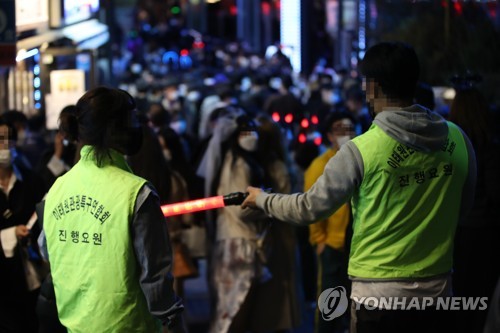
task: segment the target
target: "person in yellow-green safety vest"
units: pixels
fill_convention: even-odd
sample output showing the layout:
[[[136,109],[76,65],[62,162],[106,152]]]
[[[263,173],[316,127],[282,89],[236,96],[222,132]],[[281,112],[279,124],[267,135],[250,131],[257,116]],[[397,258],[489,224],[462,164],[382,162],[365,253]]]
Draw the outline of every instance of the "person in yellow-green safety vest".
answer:
[[[79,162],[69,171],[58,179],[48,192],[43,207],[43,233],[39,240],[50,262],[59,319],[69,332],[111,332],[136,333],[162,332],[162,324],[171,332],[184,332],[181,316],[183,308],[181,300],[173,293],[171,273],[172,254],[166,225],[156,192],[151,185],[131,172],[124,155],[133,155],[141,147],[141,129],[137,120],[135,101],[127,92],[117,89],[99,87],[85,93],[76,104],[76,115],[78,123],[77,141],[82,145]]]
[[[306,225],[329,216],[350,199],[353,212],[353,237],[351,243],[348,271],[352,283],[351,300],[351,333],[378,332],[453,332],[453,311],[437,311],[435,306],[437,298],[451,296],[451,283],[453,240],[457,222],[471,208],[476,178],[476,164],[474,152],[467,136],[455,125],[446,121],[439,115],[413,102],[413,96],[419,74],[418,58],[412,46],[398,42],[384,42],[372,46],[366,53],[360,65],[367,100],[374,122],[367,132],[346,143],[328,163],[323,173],[307,192],[289,195],[270,194],[253,187],[246,189],[250,193],[241,206],[261,209],[276,219]],[[348,309],[344,286],[324,290],[319,299],[318,306],[324,319],[333,321]],[[424,298],[430,306],[424,309],[409,306],[409,302],[421,302]]]

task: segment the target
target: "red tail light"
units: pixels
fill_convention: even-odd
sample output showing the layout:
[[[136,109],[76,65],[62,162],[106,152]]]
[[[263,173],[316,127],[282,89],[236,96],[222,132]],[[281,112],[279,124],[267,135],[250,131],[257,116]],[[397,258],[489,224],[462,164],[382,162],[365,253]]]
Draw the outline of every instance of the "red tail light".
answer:
[[[274,112],[272,115],[272,117],[273,121],[278,122],[280,121],[280,116],[278,112]]]
[[[307,138],[305,134],[301,133],[300,135],[299,133],[298,140],[301,143],[305,143],[307,140]]]

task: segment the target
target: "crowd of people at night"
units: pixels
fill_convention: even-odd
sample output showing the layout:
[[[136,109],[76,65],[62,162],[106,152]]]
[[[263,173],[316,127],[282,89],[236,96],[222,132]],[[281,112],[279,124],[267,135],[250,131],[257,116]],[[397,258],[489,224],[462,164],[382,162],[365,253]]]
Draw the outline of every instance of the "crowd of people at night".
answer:
[[[362,256],[351,251],[351,244],[370,247],[355,234],[361,213],[357,202],[339,201],[333,214],[315,216],[316,223],[306,227],[280,221],[288,214],[275,214],[268,200],[264,210],[236,206],[167,218],[159,217],[159,205],[246,191],[249,186],[283,194],[318,192],[316,183],[325,181],[324,170],[346,179],[356,172],[355,163],[336,169],[327,166],[335,156],[345,156],[355,143],[361,147],[381,129],[390,133],[395,121],[371,109],[380,96],[371,96],[363,77],[378,77],[367,69],[365,74],[354,69],[331,69],[320,59],[309,75],[295,73],[284,51],[277,47],[265,55],[253,52],[243,43],[203,44],[181,51],[190,58],[190,66],[182,67],[169,58],[165,61],[162,48],[129,43],[130,61],[120,77],[120,89],[100,87],[87,92],[80,100],[60,111],[58,133],[46,132],[38,118],[27,119],[23,113],[13,110],[0,115],[0,180],[1,228],[0,283],[1,288],[0,332],[65,332],[64,326],[82,328],[112,322],[123,332],[131,332],[129,324],[142,323],[144,331],[154,331],[157,320],[174,333],[188,330],[189,323],[183,323],[181,299],[186,295],[185,280],[198,276],[197,260],[207,260],[211,318],[206,330],[212,332],[292,332],[302,324],[306,308],[317,301],[321,291],[343,285],[349,294],[367,292],[359,281],[351,288],[350,258],[362,262]],[[446,203],[461,202],[468,210],[457,207],[456,220],[448,229],[434,228],[430,231],[447,233],[432,239],[453,244],[445,252],[453,271],[427,283],[425,291],[440,287],[459,297],[489,297],[490,312],[500,300],[494,291],[500,276],[500,267],[495,260],[500,253],[500,224],[495,208],[500,205],[496,190],[500,184],[500,148],[492,111],[480,92],[477,82],[465,79],[454,81],[455,97],[436,110],[431,88],[419,83],[416,95],[410,86],[403,101],[444,125],[446,119],[460,127],[442,149],[451,156],[463,132],[467,138],[470,162],[468,171],[477,170],[477,180],[466,189],[475,197]],[[99,250],[114,230],[109,222],[119,218],[129,219],[129,239],[113,240],[112,248],[122,252],[109,258],[102,255],[92,271],[92,257],[82,257],[80,262],[71,262],[71,273],[64,271],[69,259],[60,253],[66,251],[79,258],[77,246]],[[108,230],[61,230],[53,224],[79,209]],[[464,311],[452,321],[457,323],[454,332],[483,332],[489,311]],[[328,322],[317,309],[314,322],[316,332],[348,332],[352,313],[362,322],[364,313],[350,312]],[[420,147],[433,145],[434,123],[417,137],[398,132],[392,138],[412,147],[410,155]],[[96,301],[97,319],[85,313],[94,305],[80,304],[65,292],[75,287],[92,300],[107,296],[115,299],[108,304]],[[396,188],[418,185],[434,177],[426,171],[419,176],[416,172],[398,180]],[[375,197],[363,207],[369,212],[385,209]],[[130,310],[126,292],[137,295],[137,311]],[[99,295],[86,290],[97,280],[106,293]],[[95,271],[107,267],[120,273],[115,276],[102,276]],[[363,191],[383,191],[388,189],[366,182]],[[102,197],[88,194],[86,184],[94,184]],[[106,202],[116,202],[126,213],[115,212]],[[148,227],[148,219],[161,220],[164,226]],[[359,148],[364,162],[373,150]],[[387,161],[399,167],[404,161],[395,157]],[[116,284],[126,280],[120,288],[109,287],[106,278]],[[53,265],[54,284],[49,274],[48,259]],[[493,312],[488,333],[496,330]],[[120,308],[120,316],[113,317],[112,305]],[[93,275],[75,282],[91,270]],[[418,244],[424,252],[434,250]],[[441,218],[451,212],[436,212]],[[73,186],[81,197],[68,190]],[[379,275],[391,281],[393,275]],[[45,201],[45,212],[38,205]],[[155,320],[145,319],[151,313]],[[362,268],[354,271],[362,276]]]

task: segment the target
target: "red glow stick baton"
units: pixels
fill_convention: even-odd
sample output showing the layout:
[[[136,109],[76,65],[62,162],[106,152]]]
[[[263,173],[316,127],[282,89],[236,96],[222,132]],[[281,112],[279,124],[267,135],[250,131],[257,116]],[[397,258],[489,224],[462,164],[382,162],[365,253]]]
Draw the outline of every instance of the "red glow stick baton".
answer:
[[[194,200],[171,204],[164,205],[160,206],[165,217],[173,216],[178,215],[196,212],[203,211],[211,209],[222,208],[226,206],[233,205],[239,205],[243,202],[247,195],[247,194],[239,192],[235,192],[224,196],[218,196],[201,199]]]

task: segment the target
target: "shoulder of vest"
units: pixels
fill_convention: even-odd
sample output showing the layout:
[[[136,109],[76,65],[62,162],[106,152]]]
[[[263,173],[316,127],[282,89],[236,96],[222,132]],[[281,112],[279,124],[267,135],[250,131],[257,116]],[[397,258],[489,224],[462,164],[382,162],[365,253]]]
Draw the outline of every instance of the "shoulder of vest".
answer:
[[[74,167],[72,168],[62,175],[58,176],[55,180],[52,186],[53,187],[61,184],[62,183],[74,173]]]
[[[449,129],[452,130],[453,130],[461,134],[461,129],[454,123],[450,121],[446,121]]]
[[[126,170],[120,169],[121,168],[116,168],[116,172],[121,174],[122,176],[127,178],[131,180],[129,181],[135,182],[140,184],[144,184],[147,183],[147,180]]]
[[[368,142],[372,142],[373,139],[377,137],[384,136],[388,138],[390,138],[380,127],[375,124],[373,124],[368,131],[352,139],[351,141],[359,148],[360,145],[363,145]]]
[[[456,124],[450,121],[447,121],[448,129],[449,127],[449,132],[448,136],[450,137],[451,136],[455,137],[455,139],[460,139],[465,145],[466,139],[465,135],[464,133],[460,127]]]
[[[147,183],[147,180],[126,170],[124,170],[120,168],[114,166],[112,170],[113,170],[114,173],[118,174],[122,177],[126,178],[128,181],[136,183],[136,185],[141,185]],[[78,163],[66,173],[56,179],[56,183],[54,184],[66,181],[72,177],[76,175],[74,174],[79,172],[79,170],[82,166]]]

